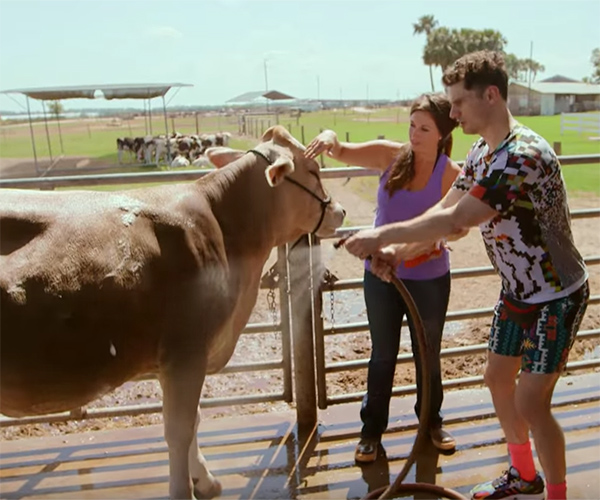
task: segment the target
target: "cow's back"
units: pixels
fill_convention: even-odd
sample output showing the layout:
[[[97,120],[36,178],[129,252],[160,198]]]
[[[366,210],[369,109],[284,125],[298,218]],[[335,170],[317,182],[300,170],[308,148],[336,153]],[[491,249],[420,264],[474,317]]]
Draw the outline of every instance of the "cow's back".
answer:
[[[82,404],[119,385],[137,374],[154,370],[157,366],[159,349],[174,326],[173,317],[184,317],[195,299],[201,300],[202,260],[212,258],[207,254],[199,256],[197,246],[190,246],[190,230],[197,241],[204,236],[197,231],[198,221],[185,219],[189,213],[204,214],[210,220],[206,205],[188,212],[179,208],[186,198],[186,186],[169,186],[162,189],[127,193],[73,192],[60,194],[4,190],[0,203],[0,226],[2,230],[2,252],[0,256],[0,293],[1,325],[0,375],[2,412],[8,414],[44,413],[63,410]],[[202,225],[209,233],[215,229],[206,222]],[[209,234],[211,241],[217,239],[214,234]]]

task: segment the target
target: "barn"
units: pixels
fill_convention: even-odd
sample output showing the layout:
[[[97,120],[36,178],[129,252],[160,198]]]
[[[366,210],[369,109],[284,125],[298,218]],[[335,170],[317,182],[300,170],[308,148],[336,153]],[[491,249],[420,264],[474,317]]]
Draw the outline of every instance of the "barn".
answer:
[[[552,115],[564,113],[600,110],[600,84],[590,84],[566,78],[553,77],[546,80],[530,84],[514,81],[509,83],[508,98],[510,111],[514,115]]]

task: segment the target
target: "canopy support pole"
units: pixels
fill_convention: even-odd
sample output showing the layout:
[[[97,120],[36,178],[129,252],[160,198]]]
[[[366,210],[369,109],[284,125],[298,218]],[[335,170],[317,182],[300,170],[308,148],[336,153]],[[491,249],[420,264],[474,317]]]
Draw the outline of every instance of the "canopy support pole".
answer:
[[[45,128],[47,140],[51,165],[53,162],[53,158],[51,144],[48,127],[47,115],[46,112],[45,101],[42,100],[43,115],[44,117]]]
[[[37,174],[39,177],[39,171],[35,141],[31,115],[30,108],[29,98],[30,97],[26,96],[27,109],[29,125],[32,144],[32,148],[34,156],[34,160],[35,168]]]

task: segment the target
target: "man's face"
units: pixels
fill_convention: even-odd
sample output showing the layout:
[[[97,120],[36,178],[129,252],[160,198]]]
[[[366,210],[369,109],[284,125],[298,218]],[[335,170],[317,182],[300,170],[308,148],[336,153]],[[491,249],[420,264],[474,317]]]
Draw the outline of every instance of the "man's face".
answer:
[[[452,106],[450,112],[450,116],[458,121],[465,134],[480,134],[485,126],[489,111],[489,104],[485,97],[486,91],[480,93],[477,89],[466,90],[464,84],[464,80],[446,88],[446,92]]]

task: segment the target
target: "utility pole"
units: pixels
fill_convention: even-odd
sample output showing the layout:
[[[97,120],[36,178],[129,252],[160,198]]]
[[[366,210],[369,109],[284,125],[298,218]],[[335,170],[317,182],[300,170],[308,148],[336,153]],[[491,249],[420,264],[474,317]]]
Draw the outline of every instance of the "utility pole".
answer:
[[[266,57],[263,61],[264,65],[264,69],[265,87],[265,94],[268,93],[269,89],[268,84],[267,62]],[[269,109],[269,102],[267,97],[265,97],[266,101],[266,106],[267,112]]]
[[[320,77],[317,75],[316,79],[317,83],[317,100],[320,101]]]
[[[527,105],[528,115],[531,115],[531,101],[530,103],[531,95],[531,81],[532,73],[531,69],[533,58],[532,60],[533,46],[533,41],[531,41],[530,44],[530,54],[528,72],[528,90]]]

